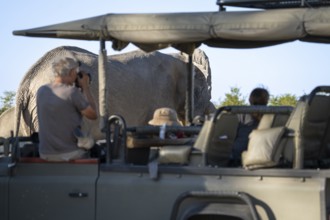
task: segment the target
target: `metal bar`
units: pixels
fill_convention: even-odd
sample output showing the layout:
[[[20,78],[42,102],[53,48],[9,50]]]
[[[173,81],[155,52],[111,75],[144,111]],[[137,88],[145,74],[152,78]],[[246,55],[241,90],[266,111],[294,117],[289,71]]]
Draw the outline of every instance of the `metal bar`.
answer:
[[[185,125],[189,125],[192,123],[193,119],[194,111],[193,106],[194,108],[194,67],[193,65],[192,54],[189,54],[188,70],[187,79],[186,101],[185,104]]]
[[[189,199],[194,199],[194,204],[198,204],[200,201],[204,204],[210,202],[210,203],[227,204],[241,204],[246,205],[249,209],[249,213],[251,214],[252,220],[258,220],[260,219],[257,213],[257,211],[253,203],[251,196],[243,192],[233,191],[187,191],[179,196],[175,201],[173,207],[170,220],[174,220],[178,218],[181,205],[185,201]],[[186,219],[185,217],[181,219]],[[184,213],[184,215],[188,213]],[[227,214],[231,213],[224,213]],[[246,218],[249,219],[251,218]]]
[[[99,78],[98,76],[99,84],[99,104],[100,122],[100,130],[104,132],[107,123],[106,122],[108,118],[107,99],[107,77],[106,70],[107,52],[105,46],[105,41],[104,39],[100,39],[100,47],[98,63],[98,72]]]
[[[159,134],[161,126],[137,126],[135,127],[128,127],[126,131],[133,132],[136,134],[151,134],[155,135]],[[181,131],[185,133],[186,134],[197,134],[200,132],[201,128],[202,127],[196,126],[166,126],[166,132],[177,132]]]
[[[258,106],[254,105],[256,106],[224,106],[219,108],[216,112],[213,119],[213,122],[215,122],[220,114],[225,111],[230,112],[236,114],[249,114],[253,113],[270,114],[285,114],[290,115],[294,108],[291,106]]]
[[[106,134],[106,161],[107,163],[111,163],[111,141],[110,143],[111,138],[110,127],[108,121],[107,97],[107,80],[106,67],[107,53],[106,49],[105,40],[101,38],[100,41],[100,48],[99,55],[98,64],[99,96],[99,109],[100,119],[99,124],[100,130]]]

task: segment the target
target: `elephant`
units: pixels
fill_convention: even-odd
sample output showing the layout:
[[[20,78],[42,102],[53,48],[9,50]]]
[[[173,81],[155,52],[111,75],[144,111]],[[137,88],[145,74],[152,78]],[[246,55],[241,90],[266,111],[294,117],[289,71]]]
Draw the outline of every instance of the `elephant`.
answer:
[[[185,106],[186,80],[188,56],[184,54],[178,53],[167,54],[159,52],[155,52],[147,53],[141,50],[137,50],[130,52],[107,56],[106,69],[108,75],[106,84],[107,88],[107,106],[110,115],[115,114],[122,116],[125,119],[127,126],[131,126],[146,125],[148,121],[152,118],[154,110],[161,107],[169,107],[176,110],[180,120],[184,120]],[[49,51],[43,56],[30,68],[21,81],[18,89],[16,93],[16,107],[15,120],[16,126],[20,126],[20,134],[28,136],[34,132],[38,132],[38,124],[36,100],[36,93],[39,87],[54,80],[51,70],[51,63],[59,56],[73,56],[81,62],[81,68],[89,73],[92,79],[91,84],[92,93],[97,103],[99,95],[98,85],[98,55],[79,47],[61,46]],[[202,50],[196,49],[193,55],[194,71],[195,82],[194,89],[194,109],[195,115],[206,115],[215,111],[215,108],[211,101],[211,72],[208,58]],[[94,139],[99,140],[104,138],[104,134],[99,130],[99,121],[89,121],[87,118],[84,122],[87,128],[85,132],[90,134]]]
[[[0,137],[7,138],[13,135],[12,131],[13,132],[14,132],[15,126],[14,119],[15,121],[15,107],[11,107],[5,111],[0,115]],[[20,132],[19,135],[22,135],[21,130],[22,132],[22,128],[20,128]]]

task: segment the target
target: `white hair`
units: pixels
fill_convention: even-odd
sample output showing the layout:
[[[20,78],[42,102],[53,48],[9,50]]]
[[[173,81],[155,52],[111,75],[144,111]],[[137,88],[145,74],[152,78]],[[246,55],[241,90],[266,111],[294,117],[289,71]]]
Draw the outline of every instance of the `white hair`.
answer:
[[[71,70],[75,68],[80,66],[80,64],[78,60],[74,58],[70,57],[61,57],[63,58],[59,58],[52,63],[52,69],[55,76],[64,76],[68,75]]]

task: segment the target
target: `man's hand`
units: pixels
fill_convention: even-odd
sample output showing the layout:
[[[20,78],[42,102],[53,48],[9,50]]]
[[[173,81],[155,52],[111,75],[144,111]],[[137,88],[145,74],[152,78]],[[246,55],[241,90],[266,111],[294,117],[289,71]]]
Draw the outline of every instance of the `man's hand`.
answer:
[[[97,119],[98,116],[94,99],[90,91],[90,78],[89,74],[83,71],[79,72],[81,73],[82,77],[79,77],[78,75],[78,80],[79,86],[82,90],[82,92],[86,98],[89,103],[89,106],[85,109],[81,111],[81,114],[89,119],[93,120]]]
[[[91,82],[90,77],[90,75],[83,71],[82,70],[78,76],[78,84],[81,89],[82,87],[82,90],[85,90],[89,88],[90,80]]]

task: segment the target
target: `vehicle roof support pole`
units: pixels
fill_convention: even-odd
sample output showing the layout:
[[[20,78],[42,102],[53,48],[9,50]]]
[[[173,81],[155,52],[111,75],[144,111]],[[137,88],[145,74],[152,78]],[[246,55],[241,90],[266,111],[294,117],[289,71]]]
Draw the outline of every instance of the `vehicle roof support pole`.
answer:
[[[106,87],[107,81],[106,68],[107,52],[105,46],[105,41],[104,39],[100,39],[100,48],[98,62],[98,69],[99,89],[99,104],[100,124],[99,124],[101,132],[105,132],[106,123],[109,115],[108,116],[107,101],[107,85]]]
[[[293,163],[293,168],[296,169],[302,169],[303,167],[303,156],[304,158],[303,152],[301,140],[300,134],[295,134],[294,139],[294,149],[295,151]]]
[[[101,38],[100,41],[100,48],[98,62],[98,68],[99,90],[99,110],[100,118],[99,125],[101,132],[106,133],[106,150],[107,148],[106,155],[106,162],[109,163],[111,162],[111,151],[110,147],[111,143],[107,140],[110,140],[110,132],[108,120],[109,115],[107,105],[108,100],[107,95],[108,94],[107,89],[107,78],[106,69],[107,57],[107,53],[105,45],[105,40]]]
[[[193,54],[189,54],[188,58],[189,60],[187,65],[188,69],[187,80],[187,85],[185,105],[185,125],[189,125],[191,124],[193,120],[194,110],[194,73],[193,58]]]

